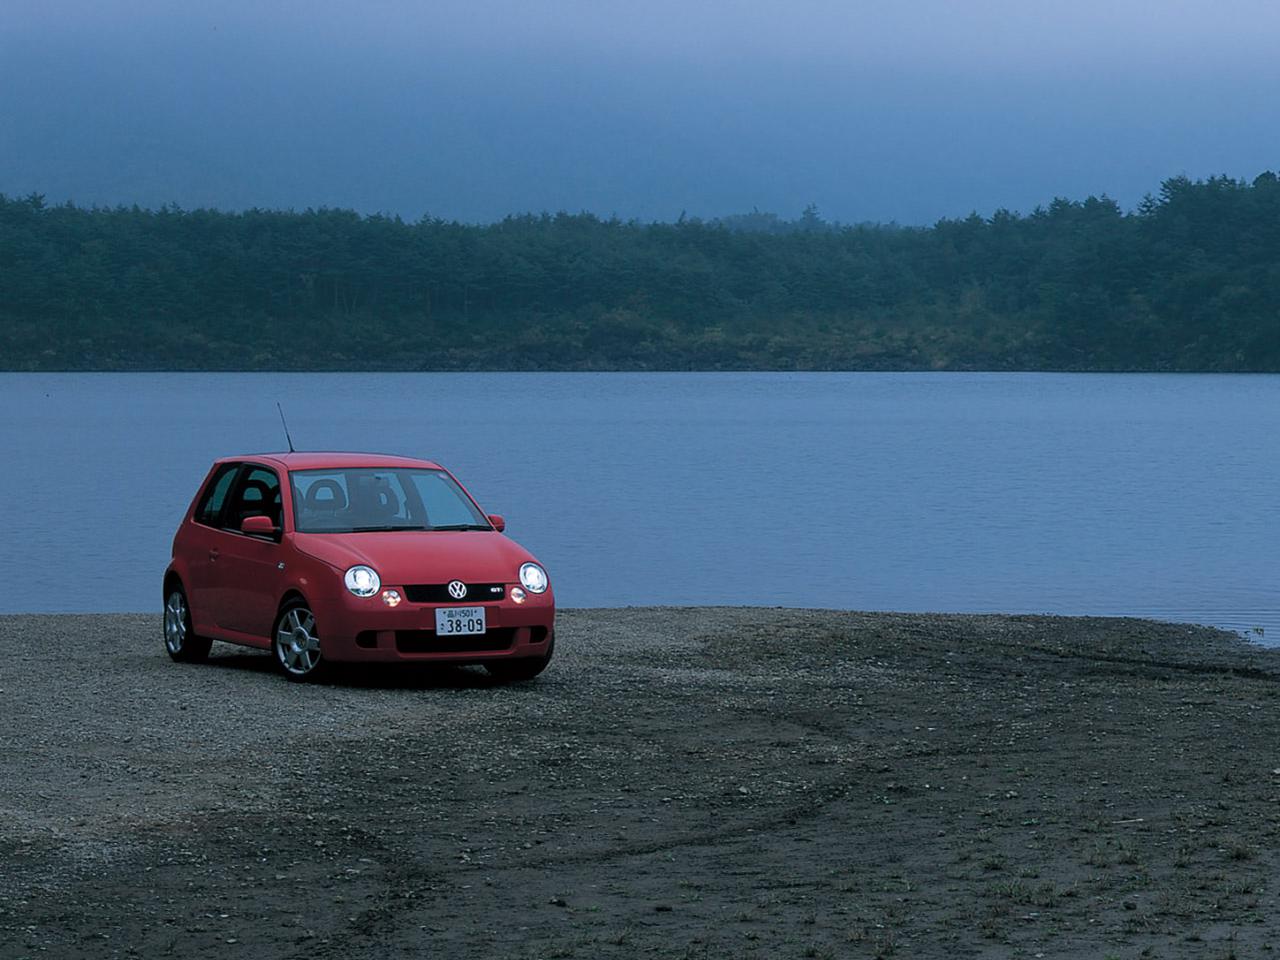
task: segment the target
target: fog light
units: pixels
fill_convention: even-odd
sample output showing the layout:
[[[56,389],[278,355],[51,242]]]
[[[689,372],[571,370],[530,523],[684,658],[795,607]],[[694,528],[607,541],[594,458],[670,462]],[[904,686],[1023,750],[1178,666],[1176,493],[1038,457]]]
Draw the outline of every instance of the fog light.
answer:
[[[526,594],[524,590],[519,587],[513,587],[510,592],[510,597],[515,603],[520,604],[524,602],[526,598]]]
[[[389,607],[395,607],[401,603],[402,598],[398,591],[393,589],[382,591],[382,601]]]

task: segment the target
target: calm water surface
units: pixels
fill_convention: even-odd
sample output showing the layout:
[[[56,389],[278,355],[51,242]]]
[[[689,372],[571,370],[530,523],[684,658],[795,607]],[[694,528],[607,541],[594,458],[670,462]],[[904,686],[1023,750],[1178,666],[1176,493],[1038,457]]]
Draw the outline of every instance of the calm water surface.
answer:
[[[996,374],[0,374],[0,497],[5,517],[0,554],[0,612],[158,610],[160,581],[174,528],[214,456],[280,449],[284,443],[273,403],[283,402],[298,448],[386,451],[435,458],[455,471],[488,511],[506,515],[509,533],[547,563],[562,605],[753,604],[917,611],[1003,611],[1139,615],[1264,630],[1264,641],[1280,640],[1275,472],[1280,458],[1280,377]]]

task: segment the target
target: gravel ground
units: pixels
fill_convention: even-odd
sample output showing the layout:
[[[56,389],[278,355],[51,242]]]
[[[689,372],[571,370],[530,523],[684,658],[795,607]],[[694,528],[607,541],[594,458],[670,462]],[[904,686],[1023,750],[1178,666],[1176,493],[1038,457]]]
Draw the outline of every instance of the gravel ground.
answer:
[[[769,609],[650,609],[562,612],[556,662],[537,682],[501,688],[476,669],[347,671],[325,685],[293,685],[273,674],[267,655],[218,645],[208,665],[174,665],[161,652],[158,616],[0,616],[0,957],[368,958],[447,957],[1263,957],[1280,938],[1277,826],[1280,821],[1280,654],[1208,629],[1131,620],[891,615]]]

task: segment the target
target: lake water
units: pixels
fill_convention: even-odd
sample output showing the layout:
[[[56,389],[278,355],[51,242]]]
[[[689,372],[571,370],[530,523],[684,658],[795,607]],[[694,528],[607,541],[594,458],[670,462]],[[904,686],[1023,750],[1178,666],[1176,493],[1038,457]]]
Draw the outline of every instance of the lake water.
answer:
[[[1280,641],[1275,473],[1280,459],[1280,376],[969,374],[0,374],[0,500],[4,510],[0,612],[155,610],[173,531],[213,457],[283,448],[275,401],[283,402],[297,448],[387,451],[436,459],[454,470],[488,511],[506,515],[509,533],[545,561],[562,605],[749,604],[915,611],[1004,611],[1138,615],[1222,625]]]

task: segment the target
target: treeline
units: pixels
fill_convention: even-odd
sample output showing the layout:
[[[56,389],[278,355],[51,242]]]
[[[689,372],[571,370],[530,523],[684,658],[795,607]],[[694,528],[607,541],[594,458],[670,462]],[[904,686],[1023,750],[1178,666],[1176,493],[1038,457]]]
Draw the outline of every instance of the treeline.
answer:
[[[366,216],[343,210],[221,212],[49,206],[38,196],[0,199],[0,367],[11,370],[115,369],[866,369],[1279,371],[1280,367],[1280,181],[1268,172],[1253,180],[1173,178],[1129,213],[1107,198],[1055,201],[1024,216],[1005,211],[918,228],[830,225],[811,208],[796,222],[756,212],[722,221],[628,222],[580,214],[514,216],[490,225]]]

